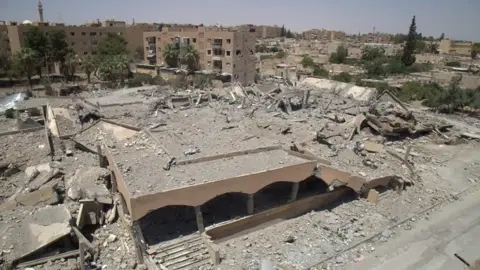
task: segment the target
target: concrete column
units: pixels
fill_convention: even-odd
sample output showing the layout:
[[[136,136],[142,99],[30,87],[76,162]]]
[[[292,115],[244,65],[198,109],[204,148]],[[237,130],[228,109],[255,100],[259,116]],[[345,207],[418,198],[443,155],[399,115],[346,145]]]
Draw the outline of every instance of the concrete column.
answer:
[[[203,219],[203,215],[201,211],[201,206],[195,206],[195,213],[197,224],[198,229],[201,233],[205,231],[205,229]]]
[[[252,215],[254,212],[254,194],[249,194],[248,196],[247,207],[247,211],[249,215]]]
[[[299,183],[297,182],[298,183],[293,183],[291,194],[289,202],[292,202],[296,200],[299,188]]]

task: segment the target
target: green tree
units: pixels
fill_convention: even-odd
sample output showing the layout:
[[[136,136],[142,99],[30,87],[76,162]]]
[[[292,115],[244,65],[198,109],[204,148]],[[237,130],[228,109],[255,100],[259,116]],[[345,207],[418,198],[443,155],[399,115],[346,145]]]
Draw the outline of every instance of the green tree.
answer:
[[[187,65],[189,71],[194,71],[198,70],[199,66],[199,61],[200,57],[198,52],[195,48],[194,46],[189,44],[190,45],[187,45],[185,54],[183,56],[182,62]]]
[[[281,37],[285,37],[287,32],[286,31],[285,27],[283,24],[280,30],[280,35]]]
[[[13,58],[15,67],[18,71],[18,73],[26,76],[30,86],[31,88],[33,84],[32,81],[32,77],[35,69],[38,65],[38,63],[40,60],[36,52],[32,49],[28,47],[23,47],[19,52],[15,53]]]
[[[315,65],[314,60],[309,56],[308,55],[304,55],[303,59],[302,59],[301,63],[304,68],[310,67],[314,67]]]
[[[118,78],[121,83],[123,83],[126,77],[130,76],[130,70],[129,66],[130,64],[130,60],[127,54],[120,54],[113,56],[114,72],[116,78]]]
[[[480,43],[474,43],[472,44],[471,53],[471,61],[470,66],[472,65],[473,61],[473,60],[477,58],[478,54],[480,54]]]
[[[353,78],[349,73],[345,72],[340,72],[342,73],[337,74],[332,77],[332,79],[338,81],[348,83],[352,82]]]
[[[426,42],[422,41],[423,40],[418,40],[416,43],[416,47],[415,52],[418,53],[422,53],[427,52],[428,48]]]
[[[454,67],[461,67],[461,63],[458,61],[449,61],[445,63],[445,66]]]
[[[127,55],[128,53],[127,45],[128,43],[122,35],[120,35],[113,33],[108,33],[107,37],[101,40],[98,45],[98,54],[100,58],[103,58],[109,56],[123,55]]]
[[[428,47],[428,52],[431,53],[437,53],[439,46],[439,44],[435,42],[431,42]]]
[[[336,52],[332,53],[329,60],[331,63],[342,64],[346,62],[348,55],[348,50],[346,46],[342,45],[341,45],[337,47]]]
[[[414,53],[415,53],[416,45],[417,32],[416,31],[416,20],[415,16],[413,16],[407,37],[407,40],[404,47],[402,58],[402,61],[406,67],[410,66],[414,64],[416,60]]]
[[[144,59],[144,51],[143,47],[140,46],[135,49],[135,59],[138,61],[143,61]]]
[[[378,59],[384,59],[385,57],[385,51],[383,48],[379,47],[375,47],[367,46],[362,51],[362,53],[361,60],[366,61],[372,61]]]
[[[371,61],[365,62],[364,67],[365,70],[368,77],[374,77],[385,76],[386,72],[383,65],[384,65],[384,60],[380,58],[378,58],[376,59]]]
[[[36,66],[34,68],[40,77],[42,76],[41,68],[44,63],[48,61],[49,44],[46,34],[37,27],[31,27],[24,35],[24,47],[30,48],[35,53],[37,58],[41,58],[44,60],[35,62]]]
[[[64,57],[62,65],[62,71],[66,79],[66,81],[73,80],[76,71],[76,67],[79,63],[79,61],[78,57],[75,53],[71,52],[70,52]]]
[[[172,44],[168,44],[164,47],[163,52],[163,56],[166,64],[170,67],[176,67],[178,66],[179,58],[179,50]]]
[[[445,39],[445,34],[443,33],[442,32],[439,38],[440,41],[444,39]]]
[[[88,55],[79,60],[82,65],[83,70],[86,74],[88,83],[91,83],[91,74],[95,71],[96,67],[96,62],[93,58],[92,56]]]
[[[315,66],[313,71],[313,75],[319,77],[328,78],[329,76],[329,72],[325,69],[321,67],[317,66]]]
[[[47,37],[48,43],[48,49],[47,54],[50,61],[59,62],[62,66],[66,59],[67,55],[73,54],[73,49],[69,48],[68,44],[66,40],[66,35],[64,31],[59,30],[55,30],[48,33]]]

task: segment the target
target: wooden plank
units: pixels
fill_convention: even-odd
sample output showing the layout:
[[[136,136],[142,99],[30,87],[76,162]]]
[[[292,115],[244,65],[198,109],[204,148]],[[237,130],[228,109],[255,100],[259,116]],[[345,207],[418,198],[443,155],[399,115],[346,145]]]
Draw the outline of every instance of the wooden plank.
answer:
[[[38,265],[47,263],[48,261],[52,261],[59,260],[63,258],[75,257],[79,255],[81,251],[77,250],[72,250],[74,251],[70,251],[63,253],[42,258],[18,264],[17,266],[18,268],[22,269],[35,266]]]
[[[35,127],[26,129],[10,131],[0,133],[0,137],[3,136],[12,135],[21,133],[25,133],[38,131],[44,129],[44,126],[39,126],[41,127]]]
[[[142,128],[135,126],[130,125],[118,122],[109,119],[103,118],[102,117],[101,121],[105,121],[104,122],[119,126],[136,131],[140,131]]]

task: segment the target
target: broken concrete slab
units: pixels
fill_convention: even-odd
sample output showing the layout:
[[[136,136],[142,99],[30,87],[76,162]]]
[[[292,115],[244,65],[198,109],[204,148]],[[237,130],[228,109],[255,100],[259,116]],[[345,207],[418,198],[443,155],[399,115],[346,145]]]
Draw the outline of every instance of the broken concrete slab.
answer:
[[[384,146],[381,144],[376,143],[368,141],[366,141],[363,143],[363,147],[366,151],[374,153],[379,153],[384,151]]]
[[[43,203],[50,205],[55,204],[59,202],[59,197],[57,193],[54,189],[53,187],[43,187],[33,192],[26,194],[18,196],[17,196],[15,200],[18,204],[26,206],[33,206],[38,204]]]
[[[53,179],[61,175],[62,173],[58,168],[54,168],[48,172],[41,172],[39,176],[36,177],[33,181],[29,183],[28,187],[30,191],[34,191],[38,189]]]
[[[91,199],[101,203],[107,204],[111,204],[113,200],[109,191],[105,185],[110,174],[109,170],[101,167],[89,166],[91,167],[85,167],[81,169],[77,169],[75,175],[67,181],[67,187],[68,189],[67,194],[72,200],[85,199]]]
[[[51,170],[52,169],[50,164],[48,163],[44,163],[46,164],[42,164],[34,166],[27,167],[25,170],[25,174],[26,174],[28,178],[31,178],[34,173],[35,175],[35,171],[42,172],[50,172]]]
[[[65,205],[59,205],[55,206],[49,206],[39,210],[30,215],[25,216],[20,222],[9,225],[2,238],[5,241],[3,246],[12,247],[10,252],[5,255],[6,260],[15,262],[49,245],[66,236],[71,232],[70,221],[71,217],[70,213]]]

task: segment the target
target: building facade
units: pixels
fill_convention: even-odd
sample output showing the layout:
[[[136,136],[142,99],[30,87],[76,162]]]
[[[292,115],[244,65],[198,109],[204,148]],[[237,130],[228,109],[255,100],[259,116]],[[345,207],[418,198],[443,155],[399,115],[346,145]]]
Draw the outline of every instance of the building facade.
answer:
[[[450,54],[464,56],[470,57],[471,53],[472,45],[475,43],[471,41],[464,41],[450,40],[444,39],[440,41],[439,50],[440,54]]]
[[[253,83],[255,75],[255,51],[256,35],[254,30],[246,31],[234,31],[230,29],[219,27],[192,26],[180,28],[163,27],[161,31],[149,32],[144,32],[143,36],[145,52],[145,62],[152,65],[160,66],[164,66],[163,50],[167,44],[176,44],[181,48],[186,45],[192,45],[199,53],[199,61],[200,69],[204,70],[208,70],[219,73],[226,73],[231,74],[233,81],[237,81],[245,85]]]
[[[66,25],[62,23],[55,23],[44,21],[42,2],[38,1],[38,7],[39,21],[34,22],[30,21],[16,22],[12,21],[10,22],[0,21],[0,43],[0,50],[4,50],[11,54],[21,50],[24,43],[24,37],[26,32],[33,27],[37,27],[44,32],[59,31],[64,31],[66,36],[66,41],[78,56],[96,55],[99,42],[110,33],[112,33],[124,36],[127,42],[127,49],[133,54],[139,49],[143,49],[143,32],[148,31],[155,31],[158,27],[157,25],[144,23],[127,25],[125,21],[120,21],[112,19],[108,19],[103,21],[98,20],[77,26]]]

